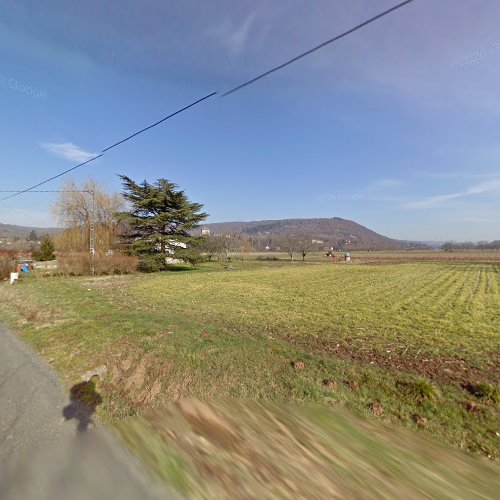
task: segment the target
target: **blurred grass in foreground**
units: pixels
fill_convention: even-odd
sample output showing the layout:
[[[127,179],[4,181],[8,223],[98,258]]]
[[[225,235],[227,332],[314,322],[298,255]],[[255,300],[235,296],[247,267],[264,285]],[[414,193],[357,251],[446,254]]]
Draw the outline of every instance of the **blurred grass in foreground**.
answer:
[[[115,424],[115,429],[131,450],[164,482],[189,498],[282,498],[287,497],[310,498],[496,498],[500,488],[498,469],[486,461],[472,457],[409,430],[391,428],[385,424],[365,421],[343,410],[312,406],[281,405],[239,400],[216,401],[180,400],[166,408],[146,411],[142,416],[127,419]]]

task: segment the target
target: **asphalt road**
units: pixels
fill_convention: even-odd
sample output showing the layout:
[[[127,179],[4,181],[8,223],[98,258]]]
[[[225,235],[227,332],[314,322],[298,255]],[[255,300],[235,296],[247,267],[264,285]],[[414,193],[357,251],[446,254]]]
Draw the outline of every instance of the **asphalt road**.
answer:
[[[156,485],[136,461],[105,428],[93,423],[91,414],[63,389],[56,374],[27,346],[7,329],[0,324],[0,496],[1,500],[88,499],[109,499],[114,497],[122,499],[142,499],[177,498]]]

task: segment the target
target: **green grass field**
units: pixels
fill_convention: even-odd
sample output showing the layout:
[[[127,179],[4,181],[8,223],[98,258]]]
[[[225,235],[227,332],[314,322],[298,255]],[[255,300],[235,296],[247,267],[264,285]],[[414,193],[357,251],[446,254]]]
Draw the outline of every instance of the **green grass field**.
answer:
[[[243,334],[272,336],[312,348],[369,358],[374,353],[381,363],[409,365],[415,370],[430,374],[450,363],[450,370],[458,366],[479,376],[495,375],[494,353],[498,354],[500,293],[500,266],[488,264],[419,264],[391,266],[324,265],[311,267],[299,264],[281,268],[254,269],[249,271],[142,277],[124,280],[119,288],[109,287],[107,280],[91,285],[97,290],[106,290],[107,297],[119,306],[127,303],[160,314],[158,308],[165,307],[168,314],[181,314],[197,322],[206,322],[211,326],[225,327]],[[467,380],[473,375],[453,372],[449,377]],[[428,371],[423,363],[432,363]]]
[[[82,373],[98,365],[106,364],[109,376],[99,385],[104,401],[98,411],[103,420],[116,422],[147,407],[157,407],[180,397],[233,397],[345,407],[364,417],[411,428],[472,453],[498,460],[500,456],[498,421],[499,417],[500,263],[491,256],[464,255],[445,260],[427,254],[404,263],[405,254],[358,255],[351,264],[329,262],[316,255],[308,262],[233,260],[231,271],[215,263],[203,264],[199,269],[157,274],[86,278],[32,277],[14,285],[0,287],[2,317],[39,350],[63,376],[68,386],[79,381]]]

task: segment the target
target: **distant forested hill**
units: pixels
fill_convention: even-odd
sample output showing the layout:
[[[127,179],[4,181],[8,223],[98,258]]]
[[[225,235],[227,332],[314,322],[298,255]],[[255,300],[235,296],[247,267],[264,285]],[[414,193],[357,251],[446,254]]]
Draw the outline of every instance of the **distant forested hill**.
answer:
[[[242,222],[230,222],[206,224],[202,227],[209,229],[211,234],[226,233],[242,233],[246,235],[263,238],[267,237],[298,234],[307,234],[316,239],[324,241],[325,245],[330,244],[335,246],[338,242],[347,241],[350,248],[385,249],[392,249],[418,245],[411,243],[388,238],[353,221],[336,217],[331,218],[293,219]]]

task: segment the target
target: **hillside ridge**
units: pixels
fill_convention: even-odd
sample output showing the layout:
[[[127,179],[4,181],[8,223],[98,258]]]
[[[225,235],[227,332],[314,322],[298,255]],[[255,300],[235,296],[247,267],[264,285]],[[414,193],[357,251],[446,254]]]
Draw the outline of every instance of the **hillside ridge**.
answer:
[[[390,238],[380,234],[354,221],[337,217],[330,218],[300,218],[252,221],[239,221],[203,224],[202,228],[209,229],[212,234],[237,232],[250,236],[263,238],[297,234],[307,234],[314,238],[335,246],[340,241],[348,241],[352,248],[358,247],[383,248],[400,248],[408,245],[408,243]]]
[[[13,239],[14,238],[25,239],[33,229],[40,236],[45,234],[49,234],[53,235],[62,230],[59,228],[46,228],[31,226],[23,226],[11,224],[0,223],[0,239],[3,238]]]

